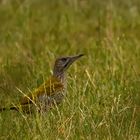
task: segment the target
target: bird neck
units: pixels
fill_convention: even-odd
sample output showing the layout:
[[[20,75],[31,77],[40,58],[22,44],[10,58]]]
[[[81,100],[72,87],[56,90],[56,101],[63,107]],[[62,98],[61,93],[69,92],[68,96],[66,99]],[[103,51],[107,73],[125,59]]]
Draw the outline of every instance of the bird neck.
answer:
[[[59,79],[62,83],[66,83],[66,77],[64,72],[58,72],[54,71],[53,74],[53,76]]]

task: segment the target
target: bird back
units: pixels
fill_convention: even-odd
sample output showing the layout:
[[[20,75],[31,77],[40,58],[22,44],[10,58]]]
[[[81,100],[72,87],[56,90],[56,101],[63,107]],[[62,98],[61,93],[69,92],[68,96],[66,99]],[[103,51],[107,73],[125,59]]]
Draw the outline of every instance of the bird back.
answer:
[[[62,82],[57,78],[55,77],[51,77],[50,79],[45,82],[32,92],[26,95],[21,99],[20,104],[23,105],[36,102],[36,101],[39,97],[44,95],[50,97],[54,95],[55,94],[62,92],[64,90],[64,86]]]

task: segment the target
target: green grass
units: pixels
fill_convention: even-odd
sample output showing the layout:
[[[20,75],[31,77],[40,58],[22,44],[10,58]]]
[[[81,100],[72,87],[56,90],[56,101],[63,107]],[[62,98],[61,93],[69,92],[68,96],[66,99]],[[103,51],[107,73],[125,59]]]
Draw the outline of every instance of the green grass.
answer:
[[[68,89],[67,96],[61,105],[42,115],[37,114],[33,115],[27,115],[12,111],[8,111],[0,113],[0,140],[8,139],[13,140],[17,139],[36,140],[41,139],[55,140],[53,139],[86,140],[136,140],[140,140],[140,7],[140,0],[112,0],[108,1],[89,0],[85,1],[75,0],[62,0],[58,1],[40,0],[20,0],[2,0],[0,6],[0,106],[7,106],[12,103],[16,103],[22,95],[17,88],[26,93],[39,85],[52,74],[52,68],[56,57],[71,55],[82,53],[87,54],[74,64],[68,71]]]

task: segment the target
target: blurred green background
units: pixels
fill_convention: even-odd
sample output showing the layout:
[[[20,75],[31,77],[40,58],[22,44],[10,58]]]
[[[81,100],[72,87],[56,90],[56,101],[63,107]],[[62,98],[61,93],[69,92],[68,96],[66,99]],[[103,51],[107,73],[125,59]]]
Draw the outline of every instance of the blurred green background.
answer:
[[[122,140],[120,139],[136,140],[140,139],[140,0],[61,0],[1,0],[0,3],[0,106],[8,106],[13,103],[16,103],[22,95],[17,88],[26,93],[30,90],[32,90],[38,86],[52,74],[52,69],[55,59],[60,56],[74,55],[84,52],[85,56],[71,67],[68,72],[68,93],[66,98],[62,104],[57,108],[52,109],[49,113],[42,115],[27,115],[12,111],[0,112],[0,140],[8,139],[12,140],[19,139],[45,139],[70,139],[74,140],[76,139],[101,140],[105,139],[110,140]]]

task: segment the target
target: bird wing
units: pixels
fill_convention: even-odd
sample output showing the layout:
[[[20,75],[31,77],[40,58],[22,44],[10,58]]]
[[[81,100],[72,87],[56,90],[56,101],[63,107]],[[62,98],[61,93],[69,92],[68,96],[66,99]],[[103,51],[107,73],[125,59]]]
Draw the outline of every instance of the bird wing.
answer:
[[[57,93],[57,92],[62,91],[64,90],[64,86],[60,80],[56,78],[53,77],[51,78],[47,81],[45,82],[37,88],[31,93],[30,93],[22,98],[20,102],[21,105],[23,105],[35,102],[39,96],[40,96],[44,94],[46,94],[48,96],[52,96]]]

